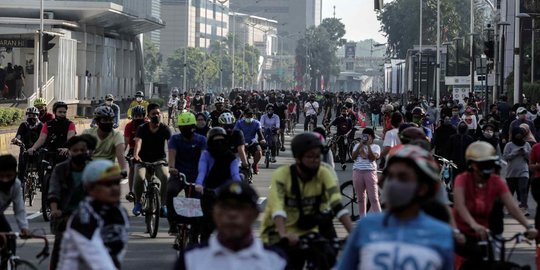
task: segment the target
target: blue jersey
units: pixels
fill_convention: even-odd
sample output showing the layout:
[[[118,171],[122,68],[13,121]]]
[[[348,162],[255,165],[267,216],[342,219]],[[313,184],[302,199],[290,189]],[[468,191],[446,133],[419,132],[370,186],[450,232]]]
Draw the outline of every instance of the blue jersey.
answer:
[[[258,120],[254,119],[249,123],[246,122],[245,119],[241,119],[236,123],[235,128],[235,129],[243,131],[245,143],[248,143],[255,142],[257,137],[257,131],[261,129],[261,124]]]
[[[413,219],[405,221],[399,221],[393,216],[388,217],[385,225],[386,212],[368,215],[359,222],[353,233],[348,239],[347,244],[338,264],[338,270],[359,269],[381,270],[400,269],[453,270],[453,234],[450,226],[435,219],[422,212]]]

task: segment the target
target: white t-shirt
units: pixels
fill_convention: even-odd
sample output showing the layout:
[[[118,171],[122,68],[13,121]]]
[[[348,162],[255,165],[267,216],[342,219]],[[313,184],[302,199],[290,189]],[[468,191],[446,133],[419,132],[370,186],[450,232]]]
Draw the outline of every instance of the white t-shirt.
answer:
[[[386,146],[393,147],[400,144],[401,144],[398,134],[399,130],[398,128],[395,128],[390,130],[385,133],[385,139],[384,137],[383,147],[388,147]]]
[[[377,169],[377,165],[376,160],[372,161],[363,158],[359,155],[354,161],[353,168],[354,170],[371,171],[376,171]],[[370,145],[372,153],[380,155],[381,151],[380,147],[376,144],[372,144]],[[361,145],[362,144],[356,144],[354,147],[353,151],[356,151],[357,148],[361,146]],[[367,152],[367,147],[366,145],[362,145],[363,146],[365,151]]]
[[[307,116],[314,115],[316,115],[318,110],[319,106],[318,102],[314,101],[315,102],[306,102],[304,106],[305,111]]]

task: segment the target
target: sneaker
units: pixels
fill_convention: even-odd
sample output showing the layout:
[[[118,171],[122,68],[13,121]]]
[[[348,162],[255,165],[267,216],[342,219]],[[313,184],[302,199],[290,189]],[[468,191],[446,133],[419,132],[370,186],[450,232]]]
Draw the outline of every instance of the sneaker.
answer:
[[[167,217],[168,215],[168,211],[167,206],[162,206],[161,209],[160,213],[160,217]]]
[[[280,151],[284,152],[285,151],[286,151],[285,147],[283,147],[285,146],[281,147]]]
[[[136,202],[134,207],[132,211],[133,215],[138,216],[141,214],[142,206],[143,205],[139,202]]]
[[[125,197],[127,201],[132,202],[134,201],[135,197],[135,196],[133,192],[129,192]]]
[[[253,173],[253,174],[258,175],[259,172],[258,165],[254,164],[252,165]]]
[[[346,164],[342,164],[341,166],[343,171],[346,170],[347,165]]]
[[[271,161],[272,163],[276,163],[277,162],[275,157],[271,157]]]
[[[521,207],[520,208],[524,216],[528,217],[530,215],[527,208]]]

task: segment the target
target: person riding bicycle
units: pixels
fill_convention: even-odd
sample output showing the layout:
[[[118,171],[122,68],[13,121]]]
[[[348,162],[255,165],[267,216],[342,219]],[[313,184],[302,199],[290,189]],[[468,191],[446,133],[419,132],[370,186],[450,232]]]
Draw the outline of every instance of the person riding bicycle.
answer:
[[[262,130],[261,124],[258,120],[254,119],[254,115],[251,109],[247,109],[244,113],[244,117],[237,122],[234,129],[242,131],[245,141],[247,145],[247,152],[253,156],[253,161],[252,168],[254,174],[258,174],[259,170],[258,168],[258,164],[262,156],[262,150],[259,144],[266,144]]]
[[[45,99],[43,98],[36,98],[36,99],[33,104],[39,111],[39,115],[38,118],[40,122],[44,124],[51,120],[53,120],[55,116],[52,113],[48,112],[47,111],[47,103]]]
[[[256,192],[250,185],[243,183],[230,182],[221,188],[216,198],[213,218],[216,225],[216,233],[210,238],[208,242],[184,251],[180,254],[174,268],[176,270],[195,270],[199,269],[203,270],[210,269],[234,270],[239,269],[241,265],[251,269],[270,270],[275,270],[285,269],[286,261],[279,253],[264,246],[261,240],[254,236],[253,227],[259,214],[257,202],[259,197]]]
[[[287,106],[284,102],[283,98],[281,97],[277,97],[274,109],[275,112],[278,116],[280,120],[280,127],[279,138],[281,143],[281,147],[280,151],[285,151],[285,131],[287,120],[288,122]]]
[[[161,117],[160,106],[154,103],[148,104],[148,114],[149,122],[138,127],[135,139],[135,146],[133,156],[134,162],[145,162],[152,163],[166,160],[165,146],[171,135],[171,131],[165,124],[161,123]],[[140,215],[142,209],[141,198],[143,192],[144,186],[143,180],[146,176],[146,168],[140,164],[135,164],[135,178],[134,182],[135,200],[135,205],[132,212],[136,216]],[[165,201],[166,197],[167,183],[169,176],[168,168],[164,165],[160,165],[155,168],[155,174],[160,181],[161,197],[161,201]],[[167,207],[162,205],[161,210],[161,216],[167,216]]]
[[[208,103],[207,101],[206,103],[200,91],[197,91],[190,105],[194,112],[198,114],[198,113],[202,113],[205,109],[205,104],[209,104]]]
[[[178,99],[178,108],[177,108],[179,112],[183,112],[189,108],[188,105],[188,100],[186,98],[186,94],[182,92],[182,93],[179,94]]]
[[[145,100],[144,99],[144,93],[141,91],[137,91],[135,95],[135,100],[132,101],[129,106],[128,109],[127,113],[128,119],[131,119],[132,117],[132,111],[134,107],[139,106],[143,106],[148,112],[148,108],[149,102]]]
[[[265,133],[271,133],[269,134],[265,134],[265,138],[269,138],[271,136],[273,142],[269,145],[271,152],[271,162],[274,163],[276,162],[275,155],[276,157],[276,151],[278,151],[281,149],[276,149],[277,142],[280,130],[280,119],[278,115],[274,113],[274,105],[269,103],[266,107],[266,114],[263,114],[260,119],[261,126]]]
[[[347,137],[353,128],[353,120],[349,116],[348,112],[347,107],[343,106],[340,110],[341,114],[334,119],[327,128],[328,132],[331,126],[336,126],[337,131],[335,136],[339,136],[337,142],[339,157],[342,169],[344,170],[346,169],[347,149],[347,145],[345,142],[346,137]]]
[[[167,185],[166,196],[166,204],[168,209],[172,209],[168,213],[168,219],[170,228],[168,233],[172,234],[176,233],[176,224],[177,216],[174,210],[173,200],[185,187],[178,177],[178,173],[182,173],[186,176],[186,180],[191,183],[194,183],[198,175],[198,169],[199,161],[202,151],[206,150],[207,146],[206,137],[205,137],[194,132],[196,123],[195,116],[190,112],[184,112],[178,115],[176,124],[181,133],[172,136],[168,144],[168,158],[169,172],[171,176]],[[190,195],[186,191],[186,196]],[[191,194],[193,197],[195,194]]]
[[[237,96],[235,99],[235,104],[231,107],[230,111],[234,114],[233,115],[236,119],[240,119],[241,118],[243,113],[246,109],[246,107],[243,103],[243,101],[242,96]]]
[[[67,160],[58,164],[53,170],[51,175],[47,200],[51,210],[51,224],[50,222],[51,231],[54,235],[54,243],[48,269],[56,269],[58,263],[61,243],[63,234],[66,228],[67,222],[72,213],[78,208],[80,202],[84,200],[85,196],[85,191],[82,182],[82,174],[87,162],[91,160],[90,152],[94,150],[97,143],[96,137],[88,135],[74,136],[66,143],[70,153],[70,158]]]
[[[57,270],[85,269],[120,269],[127,250],[129,222],[126,210],[120,205],[120,196],[121,192],[120,183],[122,177],[120,168],[109,160],[96,160],[87,164],[82,174],[82,182],[88,196],[81,202],[78,208],[68,220],[61,244],[60,259]]]
[[[315,96],[311,95],[308,102],[305,102],[304,109],[305,116],[304,127],[304,131],[307,131],[309,126],[310,120],[313,120],[313,128],[317,128],[317,117],[319,113],[319,105],[317,101],[315,101]]]
[[[113,121],[113,128],[115,129],[119,127],[120,119],[120,107],[116,104],[114,104],[114,96],[111,94],[107,94],[105,97],[105,102],[99,105],[98,107],[106,106],[111,108],[114,114]],[[91,122],[91,127],[95,127],[97,126],[96,119],[93,119],[92,124]]]
[[[146,118],[146,109],[142,106],[137,106],[132,109],[132,120],[126,124],[124,131],[124,144],[128,152],[127,157],[133,157],[135,144],[135,138],[138,127],[148,122]],[[134,165],[132,161],[128,162],[129,168],[128,178],[129,192],[126,196],[126,200],[133,202],[136,195],[133,193],[134,171]]]
[[[287,118],[285,119],[288,119],[288,129],[290,133],[291,131],[291,129],[294,128],[292,125],[293,122],[296,122],[297,116],[296,118],[297,110],[297,104],[294,99],[295,98],[291,98],[289,101],[289,103],[287,105]]]
[[[178,96],[178,92],[179,94],[178,88],[174,87],[171,92],[171,96],[169,99],[167,104],[168,108],[168,124],[170,125],[171,120],[174,121],[175,121],[174,116],[175,118],[174,111],[176,110],[178,114],[178,100],[179,102]]]
[[[113,129],[114,125],[113,120],[115,118],[115,114],[112,108],[108,106],[99,106],[94,111],[94,121],[98,127],[84,130],[82,134],[88,134],[96,138],[98,144],[92,154],[92,159],[105,159],[113,161],[117,160],[121,167],[123,176],[127,176],[128,166],[124,157],[125,145],[124,137],[120,132]]]
[[[285,250],[289,258],[290,269],[302,269],[307,256],[297,246],[300,237],[312,233],[317,233],[320,222],[324,219],[330,219],[336,216],[349,233],[352,229],[352,223],[347,210],[343,207],[337,185],[336,173],[328,166],[321,164],[323,146],[320,139],[312,133],[303,133],[294,137],[291,143],[291,148],[295,162],[290,166],[282,166],[274,171],[261,227],[261,240],[268,245],[277,245]],[[315,255],[327,259],[331,263],[335,258],[335,254],[326,254],[321,250],[316,250]],[[330,215],[321,213],[322,205],[328,206],[331,210]]]
[[[40,135],[43,125],[38,119],[39,112],[36,107],[28,107],[26,110],[26,121],[22,122],[19,126],[17,130],[16,136],[11,141],[11,143],[19,145],[22,144],[27,148],[29,148],[36,142]],[[27,161],[25,158],[25,155],[21,147],[19,155],[18,176],[24,187],[24,175]],[[31,162],[36,162],[37,167],[39,168],[40,163],[36,158],[27,160]]]
[[[68,154],[68,150],[65,146],[65,143],[76,134],[76,129],[75,124],[66,118],[68,105],[61,101],[59,101],[53,104],[53,111],[55,115],[54,119],[44,124],[39,137],[32,147],[28,149],[29,155],[33,155],[35,151],[43,146],[45,146],[51,153],[58,154],[54,159],[52,163],[57,163],[65,160]]]
[[[456,253],[466,260],[468,269],[480,269],[477,264],[482,264],[481,260],[484,256],[478,242],[487,239],[494,205],[497,200],[501,200],[508,211],[527,231],[526,236],[530,239],[535,239],[537,232],[533,223],[532,225],[523,214],[514,200],[504,180],[494,172],[497,170],[499,158],[496,154],[496,150],[491,144],[482,141],[478,141],[469,145],[466,151],[465,155],[468,167],[467,171],[457,176],[455,180],[454,189],[454,214],[458,229],[465,234],[467,240],[465,244],[457,246]],[[458,257],[457,264],[461,263]]]
[[[220,127],[214,127],[208,132],[207,146],[207,150],[203,151],[199,160],[195,190],[203,194],[201,200],[201,205],[203,212],[203,223],[201,229],[201,240],[207,240],[215,227],[212,218],[212,210],[215,200],[214,195],[209,192],[202,192],[205,190],[216,190],[229,181],[242,181],[239,172],[239,161],[229,148],[229,137],[224,129]]]
[[[230,150],[236,155],[237,155],[240,160],[242,168],[250,170],[249,166],[246,153],[244,136],[242,131],[234,128],[236,123],[235,117],[229,112],[226,112],[221,114],[218,120],[219,126],[223,128],[227,133],[229,140],[228,139]]]
[[[230,111],[225,109],[224,106],[225,99],[222,97],[218,96],[215,101],[214,106],[215,106],[215,110],[210,113],[211,125],[211,127],[218,127],[219,123],[219,117],[222,113],[227,112],[232,112]]]
[[[390,156],[383,174],[385,181],[384,186],[387,208],[384,212],[368,215],[360,220],[353,232],[349,237],[343,252],[340,257],[337,269],[341,270],[350,269],[394,269],[414,265],[419,269],[453,269],[453,235],[451,227],[444,223],[431,217],[421,210],[422,204],[433,199],[440,185],[438,165],[429,152],[417,146],[407,145],[401,148]]]

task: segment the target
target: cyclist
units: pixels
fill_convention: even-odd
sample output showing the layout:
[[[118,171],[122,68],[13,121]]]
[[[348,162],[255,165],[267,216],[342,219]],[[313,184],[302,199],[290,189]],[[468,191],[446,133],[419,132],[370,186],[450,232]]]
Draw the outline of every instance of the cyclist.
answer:
[[[224,103],[225,101],[223,97],[219,96],[218,96],[215,101],[214,106],[215,106],[215,110],[210,113],[211,128],[212,127],[217,127],[219,122],[218,119],[221,114],[225,112],[231,112],[228,110],[224,109]]]
[[[220,127],[214,127],[209,132],[207,142],[208,148],[201,155],[198,166],[198,175],[196,179],[196,184],[195,188],[198,192],[202,193],[204,189],[216,190],[230,180],[235,181],[241,181],[239,173],[239,164],[238,160],[231,150],[228,143],[229,137],[224,129]],[[212,209],[215,201],[214,194],[208,192],[204,192],[201,201],[201,205],[204,216],[203,218],[204,222],[201,228],[201,240],[206,241],[215,227],[212,218]]]
[[[268,200],[261,227],[261,238],[266,245],[277,245],[283,238],[290,245],[280,245],[287,253],[292,269],[302,269],[307,255],[303,253],[296,247],[300,237],[306,234],[318,232],[318,221],[324,218],[320,212],[322,204],[332,209],[331,213],[338,218],[348,232],[353,228],[348,212],[341,203],[341,196],[338,190],[336,173],[328,166],[320,164],[323,146],[319,138],[312,133],[303,133],[294,137],[291,143],[291,149],[296,162],[290,166],[282,166],[273,173]],[[316,254],[311,255],[327,259],[330,263],[335,259],[335,255],[326,253],[321,250],[317,250]],[[316,245],[313,249],[318,249],[319,245]]]
[[[35,143],[39,137],[43,124],[38,120],[39,110],[35,107],[28,107],[26,110],[26,121],[22,122],[17,130],[16,136],[10,141],[14,144],[23,144],[27,148],[31,147]],[[18,176],[24,187],[24,176],[26,165],[27,160],[25,160],[25,156],[21,148],[19,153]],[[37,162],[33,159],[29,159],[28,162]],[[37,164],[39,168],[39,161]]]
[[[82,175],[82,183],[88,195],[69,219],[62,240],[60,258],[58,269],[62,270],[83,269],[121,269],[122,262],[127,250],[129,220],[126,211],[120,204],[120,183],[122,176],[119,167],[109,160],[95,160],[86,165]]]
[[[294,126],[293,123],[295,123],[297,118],[296,116],[297,110],[297,104],[294,100],[292,97],[287,105],[287,118],[285,119],[288,119],[288,129],[290,133],[292,128],[293,130]]]
[[[450,226],[425,214],[421,209],[422,204],[432,199],[440,187],[438,165],[429,152],[413,145],[406,145],[390,156],[383,174],[385,180],[384,191],[387,207],[386,212],[369,215],[360,220],[351,236],[350,235],[342,255],[337,269],[372,269],[376,268],[393,269],[408,265],[414,265],[419,269],[453,269],[453,234]]]
[[[240,119],[242,115],[242,114],[246,109],[242,102],[242,97],[240,96],[236,96],[235,100],[235,104],[230,109],[236,119]]]
[[[430,121],[426,116],[424,109],[420,107],[415,107],[412,111],[412,122],[416,124],[424,130],[424,132],[430,141],[431,141],[432,135],[433,125]]]
[[[82,174],[85,167],[90,158],[90,153],[95,147],[97,142],[95,137],[89,135],[73,136],[67,143],[70,154],[70,158],[67,160],[58,164],[53,170],[50,180],[50,185],[47,199],[51,209],[51,231],[55,236],[53,248],[49,265],[49,269],[56,269],[58,263],[60,248],[62,241],[62,237],[65,230],[67,222],[72,213],[78,208],[80,202],[84,200],[85,196],[85,191],[82,184]]]
[[[13,155],[0,155],[0,232],[12,232],[11,227],[4,214],[11,203],[13,203],[13,210],[17,224],[23,235],[28,235],[29,233],[23,194],[22,193],[22,187],[21,183],[17,178],[17,161]]]
[[[174,118],[175,116],[175,111],[179,110],[178,109],[178,100],[179,102],[178,95],[178,90],[175,86],[175,88],[173,88],[171,92],[171,96],[167,104],[168,108],[168,124],[169,126],[172,119],[173,123],[176,119]]]
[[[229,142],[229,147],[232,152],[239,157],[241,164],[242,168],[249,169],[245,147],[245,143],[244,136],[241,130],[235,129],[236,120],[232,113],[226,112],[221,114],[218,120],[220,126],[226,131],[229,137],[228,144]]]
[[[184,112],[188,107],[188,100],[186,99],[186,95],[184,93],[180,93],[178,99],[178,108],[179,112]]]
[[[262,156],[262,152],[260,144],[266,144],[262,130],[261,124],[258,120],[254,119],[254,115],[251,109],[247,109],[244,113],[244,118],[240,119],[235,125],[235,129],[242,131],[246,143],[248,147],[247,150],[253,157],[253,161],[252,168],[254,174],[258,174],[259,170],[258,168],[258,164]]]
[[[285,148],[285,133],[284,133],[287,120],[287,109],[288,109],[284,102],[282,97],[277,97],[274,110],[275,112],[278,116],[280,120],[279,131],[279,138],[281,147],[279,150],[283,152],[283,151],[287,150]]]
[[[53,119],[54,119],[54,114],[47,112],[47,103],[45,99],[43,98],[36,98],[36,99],[33,104],[39,111],[39,116],[38,118],[40,122],[44,124]]]
[[[196,133],[205,137],[210,129],[208,126],[207,119],[206,115],[203,113],[197,113],[196,115],[196,119],[197,123],[195,129],[195,133]]]
[[[182,173],[186,176],[186,180],[191,183],[194,183],[198,174],[198,164],[202,151],[206,150],[207,146],[206,138],[194,132],[196,123],[195,116],[190,112],[183,112],[178,116],[176,124],[181,133],[172,136],[168,144],[168,163],[171,176],[167,185],[166,198],[166,204],[169,209],[174,209],[173,200],[184,188],[184,183],[179,181],[178,172]],[[169,211],[168,219],[170,228],[168,233],[172,234],[176,233],[176,227],[175,222],[177,218],[175,211]]]
[[[166,160],[165,146],[171,135],[171,131],[165,124],[161,123],[161,117],[160,106],[154,103],[148,104],[148,117],[151,121],[138,127],[135,138],[134,161],[155,162],[162,160]],[[135,164],[135,179],[134,183],[135,199],[135,205],[132,212],[136,216],[140,215],[142,208],[140,201],[143,190],[143,179],[146,175],[146,169],[139,164]],[[161,201],[165,201],[166,197],[167,183],[169,176],[168,168],[162,165],[156,168],[155,172],[160,181],[161,197]],[[162,205],[161,212],[161,216],[167,216],[167,207]]]
[[[67,119],[66,117],[68,105],[61,101],[59,101],[53,104],[53,112],[55,115],[54,119],[44,124],[39,137],[32,147],[28,149],[29,155],[33,155],[36,150],[45,145],[52,153],[57,151],[59,155],[55,159],[54,163],[60,162],[64,160],[68,153],[68,151],[65,147],[65,143],[76,134],[75,124]]]
[[[311,95],[308,102],[305,102],[304,108],[305,118],[304,127],[304,131],[307,131],[310,120],[313,119],[313,128],[317,128],[317,117],[319,113],[319,105],[317,101],[315,101],[315,96]]]
[[[341,114],[334,119],[327,128],[328,132],[331,126],[336,126],[337,129],[336,136],[339,136],[337,141],[339,156],[340,161],[342,169],[345,170],[346,168],[347,146],[345,142],[346,137],[353,128],[353,120],[349,116],[348,112],[347,107],[343,106],[340,110]]]
[[[113,122],[113,128],[115,129],[119,127],[120,117],[120,107],[116,104],[114,104],[114,96],[111,94],[107,94],[105,97],[105,102],[99,105],[99,107],[106,106],[111,108],[114,113]],[[97,125],[94,118],[91,124],[91,127],[96,127]]]
[[[266,136],[272,136],[272,143],[270,144],[271,154],[271,162],[276,163],[275,155],[276,157],[276,151],[279,151],[279,149],[276,149],[276,144],[277,145],[280,128],[280,119],[278,115],[274,113],[274,105],[269,103],[266,107],[266,114],[263,114],[260,119],[262,129],[264,130]]]
[[[97,125],[97,128],[91,128],[83,131],[83,134],[88,134],[96,138],[98,144],[92,154],[93,159],[107,159],[115,162],[115,157],[122,169],[122,175],[127,176],[128,167],[124,156],[125,146],[124,137],[119,131],[113,130],[115,114],[112,108],[108,106],[99,106],[94,111],[94,121]]]
[[[126,124],[124,131],[124,144],[128,151],[127,157],[132,157],[134,152],[135,142],[135,138],[138,127],[146,123],[147,121],[145,117],[146,113],[144,106],[135,106],[132,110],[132,120]],[[134,170],[133,162],[128,162],[129,167],[128,182],[129,188],[129,192],[126,196],[126,199],[133,203],[135,196],[133,192]]]
[[[141,91],[137,91],[135,95],[135,100],[132,101],[129,106],[127,113],[128,118],[131,119],[132,117],[132,109],[137,106],[143,106],[148,112],[148,108],[149,102],[145,100],[144,99],[144,93]]]
[[[213,269],[217,268],[225,270],[230,270],[239,269],[239,265],[245,265],[252,269],[270,270],[271,269],[285,269],[286,264],[286,260],[276,252],[264,247],[260,239],[254,237],[254,233],[252,227],[257,219],[259,213],[257,204],[258,196],[254,189],[247,184],[232,182],[221,188],[217,196],[214,208],[214,221],[216,224],[216,235],[211,236],[207,244],[196,247],[183,252],[179,257],[174,269],[180,270],[187,269],[191,270],[198,269]]]
[[[193,99],[190,104],[195,113],[202,113],[205,109],[205,104],[208,104],[208,102],[205,102],[204,98],[201,96],[201,92],[199,91],[197,91]]]

